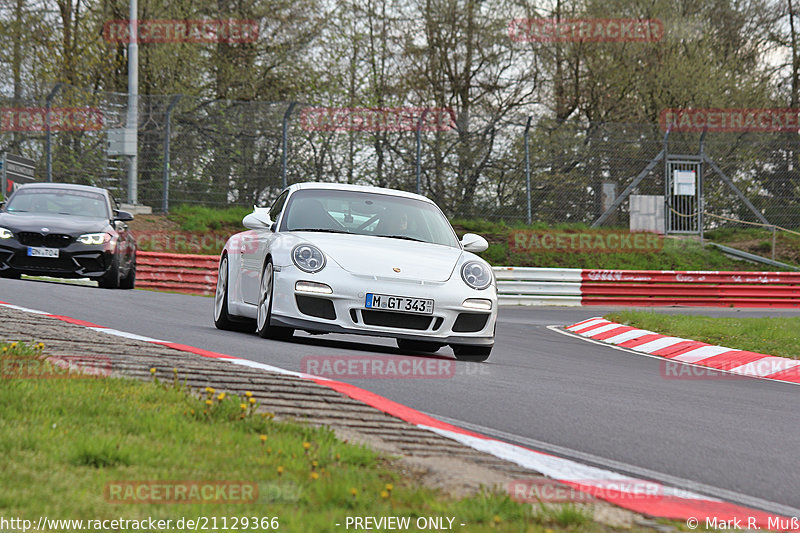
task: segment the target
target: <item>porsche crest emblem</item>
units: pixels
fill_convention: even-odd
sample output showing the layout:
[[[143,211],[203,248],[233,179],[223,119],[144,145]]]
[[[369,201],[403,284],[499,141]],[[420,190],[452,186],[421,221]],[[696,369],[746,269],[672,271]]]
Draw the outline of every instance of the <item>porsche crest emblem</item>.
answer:
[[[397,273],[401,272],[401,269],[399,267],[395,267],[394,266],[393,271]]]

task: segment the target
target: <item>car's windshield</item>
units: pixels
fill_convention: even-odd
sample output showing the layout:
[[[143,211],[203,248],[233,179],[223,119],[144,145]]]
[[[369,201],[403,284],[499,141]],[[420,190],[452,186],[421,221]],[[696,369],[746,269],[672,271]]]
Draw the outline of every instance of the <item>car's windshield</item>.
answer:
[[[23,213],[80,216],[96,218],[110,218],[105,197],[101,194],[90,191],[63,189],[41,188],[27,188],[18,190],[11,198],[6,208],[7,213]]]
[[[315,231],[344,233],[410,240],[457,247],[458,243],[454,231],[439,209],[431,203],[416,199],[370,192],[323,189],[308,189],[295,192],[290,198],[285,210],[280,229],[284,231]]]

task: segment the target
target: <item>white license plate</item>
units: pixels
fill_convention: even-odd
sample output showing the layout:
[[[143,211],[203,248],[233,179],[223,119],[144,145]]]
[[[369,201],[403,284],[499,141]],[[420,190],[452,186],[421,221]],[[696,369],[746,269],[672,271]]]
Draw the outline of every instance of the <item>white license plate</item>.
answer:
[[[37,257],[59,258],[59,249],[55,248],[35,247],[28,247],[28,256]]]
[[[426,299],[387,295],[382,294],[366,293],[365,307],[369,309],[378,309],[395,311],[418,314],[433,314],[434,299]]]

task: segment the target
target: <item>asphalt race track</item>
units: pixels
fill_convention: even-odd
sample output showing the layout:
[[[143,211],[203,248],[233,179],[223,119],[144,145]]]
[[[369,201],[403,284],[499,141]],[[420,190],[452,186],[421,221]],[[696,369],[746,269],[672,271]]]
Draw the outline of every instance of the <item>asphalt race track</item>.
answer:
[[[337,379],[349,382],[419,410],[511,442],[638,475],[669,481],[698,492],[792,516],[800,516],[799,425],[797,407],[800,386],[755,379],[668,379],[662,376],[662,360],[638,355],[567,336],[546,328],[550,325],[566,325],[604,313],[608,308],[512,308],[501,308],[494,353],[485,364],[457,363],[455,376],[435,379]],[[308,371],[301,365],[305,356],[370,355],[399,355],[394,340],[334,335],[312,336],[300,332],[292,342],[267,341],[253,334],[218,331],[212,325],[213,298],[142,291],[124,291],[37,281],[0,279],[0,301],[72,317],[146,336],[192,345],[297,371]],[[799,315],[800,310],[669,309],[656,312],[746,316]],[[452,357],[449,347],[436,355]]]

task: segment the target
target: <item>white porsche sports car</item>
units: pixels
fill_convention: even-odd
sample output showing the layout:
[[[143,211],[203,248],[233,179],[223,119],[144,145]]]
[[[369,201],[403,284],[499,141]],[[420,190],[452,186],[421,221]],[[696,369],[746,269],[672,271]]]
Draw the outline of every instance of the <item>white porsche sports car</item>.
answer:
[[[262,338],[289,338],[297,328],[312,333],[345,333],[395,338],[401,351],[434,352],[448,344],[458,360],[485,361],[492,351],[497,311],[496,282],[490,265],[472,252],[486,251],[488,242],[478,235],[466,234],[460,242],[449,222],[433,201],[415,194],[382,188],[324,183],[300,183],[286,188],[269,208],[257,208],[242,220],[248,230],[230,237],[221,255],[213,318],[217,328],[239,330],[254,328]]]

